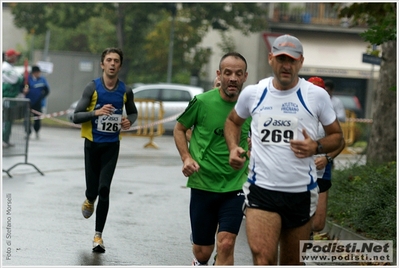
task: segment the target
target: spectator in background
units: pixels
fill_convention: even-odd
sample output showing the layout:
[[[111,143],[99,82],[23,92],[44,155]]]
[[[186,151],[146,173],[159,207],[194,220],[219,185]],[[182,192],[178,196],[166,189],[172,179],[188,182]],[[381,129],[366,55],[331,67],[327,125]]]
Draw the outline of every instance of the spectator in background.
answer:
[[[13,49],[8,49],[4,54],[4,60],[2,64],[2,98],[16,98],[23,90],[23,77],[14,67],[14,65],[17,61],[21,53]],[[7,103],[3,103],[3,148],[7,148],[14,145],[10,141],[11,131],[13,120],[12,115],[10,112],[10,102],[5,102]]]
[[[335,112],[340,123],[341,122],[345,122],[346,120],[346,112],[343,104],[341,100],[337,97],[333,95],[334,85],[333,81],[331,80],[325,80],[324,82],[325,86],[325,90],[327,91],[330,96],[333,106]]]
[[[28,82],[28,91],[25,96],[27,98],[30,100],[30,106],[32,111],[31,115],[37,117],[41,115],[42,111],[42,102],[49,93],[49,86],[46,78],[41,75],[41,69],[37,66],[32,66],[31,74],[29,75]],[[37,118],[33,121],[33,128],[36,135],[36,139],[39,139],[39,131],[41,127],[41,119]],[[26,127],[26,131],[29,138],[31,130],[27,121],[25,125]]]

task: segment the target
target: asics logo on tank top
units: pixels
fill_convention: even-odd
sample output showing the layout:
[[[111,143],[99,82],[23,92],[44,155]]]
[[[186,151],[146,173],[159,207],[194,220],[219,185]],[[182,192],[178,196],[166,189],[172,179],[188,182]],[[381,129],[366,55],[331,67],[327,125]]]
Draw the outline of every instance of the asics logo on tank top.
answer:
[[[270,106],[263,106],[265,107],[262,107],[258,110],[261,111],[267,110],[271,110],[274,108]]]
[[[118,118],[119,115],[114,116],[110,115],[106,115],[101,117],[101,121],[116,121],[120,120]]]
[[[264,125],[265,127],[269,125],[273,122],[273,117],[272,119],[271,117],[267,119],[264,123]]]
[[[292,125],[291,120],[275,120],[272,118],[270,118],[266,120],[263,125],[266,127],[270,125],[275,126],[283,126],[288,127]]]
[[[299,110],[298,106],[297,104],[292,102],[290,102],[282,104],[281,111],[285,112],[283,113],[287,113],[296,114]]]

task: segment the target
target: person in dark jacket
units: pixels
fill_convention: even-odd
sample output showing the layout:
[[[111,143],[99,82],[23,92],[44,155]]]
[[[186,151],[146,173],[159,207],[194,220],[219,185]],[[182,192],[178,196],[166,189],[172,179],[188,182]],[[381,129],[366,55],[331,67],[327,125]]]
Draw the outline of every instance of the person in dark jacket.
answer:
[[[45,97],[49,95],[50,88],[48,83],[46,79],[42,74],[40,68],[37,66],[32,66],[31,74],[29,75],[28,84],[29,88],[27,93],[26,93],[25,97],[29,99],[30,101],[31,114],[34,119],[32,124],[36,135],[36,138],[39,139],[39,131],[41,127],[41,121],[40,116],[42,113],[42,101]],[[31,133],[31,129],[26,121],[26,130],[28,137]]]

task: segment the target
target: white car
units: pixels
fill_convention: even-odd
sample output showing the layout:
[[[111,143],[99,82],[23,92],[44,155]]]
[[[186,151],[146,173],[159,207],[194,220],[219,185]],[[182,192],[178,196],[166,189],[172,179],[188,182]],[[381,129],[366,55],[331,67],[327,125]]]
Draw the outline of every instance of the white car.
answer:
[[[196,95],[204,92],[204,88],[189,85],[162,83],[157,84],[147,84],[139,86],[133,89],[134,95],[140,118],[141,107],[139,100],[142,99],[148,99],[157,101],[161,101],[163,105],[164,113],[163,119],[166,119],[163,123],[164,128],[167,133],[171,133],[173,131],[176,121],[177,116],[183,112],[187,106],[190,100]],[[156,109],[156,115],[158,115],[158,109]],[[133,124],[137,126],[137,123]]]
[[[145,84],[133,88],[134,96],[139,115],[143,111],[141,106],[140,99],[146,99],[158,101],[162,101],[164,112],[162,119],[166,119],[163,123],[164,128],[167,133],[171,133],[173,130],[176,123],[176,117],[184,111],[190,101],[196,95],[204,92],[204,88],[189,85],[165,83],[160,83],[156,84]],[[68,109],[67,117],[69,121],[73,122],[73,114],[78,101],[74,101]],[[155,115],[158,115],[159,107],[155,107]],[[133,126],[137,126],[139,122],[136,122]],[[158,122],[158,118],[154,120]]]

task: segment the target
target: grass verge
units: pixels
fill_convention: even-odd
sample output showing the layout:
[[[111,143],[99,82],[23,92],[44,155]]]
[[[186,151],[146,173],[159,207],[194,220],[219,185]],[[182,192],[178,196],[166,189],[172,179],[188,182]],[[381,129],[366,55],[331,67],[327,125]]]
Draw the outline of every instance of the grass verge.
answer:
[[[393,240],[394,249],[396,248],[397,238],[397,196],[396,175],[397,173],[396,162],[391,162],[381,165],[355,165],[345,170],[333,170],[333,186],[329,189],[328,208],[327,215],[328,219],[365,237],[378,240]]]

